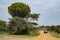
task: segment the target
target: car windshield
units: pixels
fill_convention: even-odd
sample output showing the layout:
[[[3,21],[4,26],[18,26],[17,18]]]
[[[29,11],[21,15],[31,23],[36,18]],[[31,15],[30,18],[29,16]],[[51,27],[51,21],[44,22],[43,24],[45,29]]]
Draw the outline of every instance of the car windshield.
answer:
[[[47,32],[47,30],[43,30],[46,32]]]

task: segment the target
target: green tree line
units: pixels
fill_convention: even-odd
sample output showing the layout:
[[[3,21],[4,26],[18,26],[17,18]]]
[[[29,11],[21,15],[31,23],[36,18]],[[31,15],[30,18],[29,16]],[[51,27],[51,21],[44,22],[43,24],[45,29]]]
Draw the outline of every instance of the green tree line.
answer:
[[[38,27],[41,29],[45,28],[49,31],[53,32],[60,33],[60,25],[56,25],[46,26],[43,25],[43,26]]]

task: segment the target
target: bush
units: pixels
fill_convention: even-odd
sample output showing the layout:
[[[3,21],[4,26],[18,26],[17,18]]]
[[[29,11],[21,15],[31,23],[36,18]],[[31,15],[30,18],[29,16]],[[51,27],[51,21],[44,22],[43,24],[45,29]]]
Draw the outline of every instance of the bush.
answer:
[[[7,32],[8,28],[6,22],[1,20],[0,21],[0,31],[2,31]]]
[[[60,26],[58,25],[55,29],[56,32],[59,33],[60,33]]]
[[[12,34],[17,34],[15,35],[23,34],[27,34],[31,31],[33,31],[37,29],[37,27],[34,27],[31,22],[27,22],[27,21],[21,18],[17,17],[12,17],[14,18],[10,19],[9,26],[9,33]]]

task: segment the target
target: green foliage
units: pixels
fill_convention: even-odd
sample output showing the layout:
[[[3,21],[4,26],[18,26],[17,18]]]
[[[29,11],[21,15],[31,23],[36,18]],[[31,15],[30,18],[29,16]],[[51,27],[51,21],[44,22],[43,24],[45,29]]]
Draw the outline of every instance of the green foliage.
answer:
[[[26,19],[31,18],[34,20],[38,20],[39,16],[39,14],[33,13],[35,14],[30,14],[31,11],[29,6],[23,3],[17,2],[15,3],[14,3],[10,6],[8,7],[8,11],[11,16],[13,17],[17,16],[23,18],[28,18]]]
[[[9,33],[12,34],[18,34],[16,35],[21,34],[28,34],[33,31],[35,34],[35,32],[37,29],[37,27],[34,27],[32,23],[25,20],[19,17],[12,17],[14,18],[10,19],[9,26]]]
[[[0,20],[0,31],[7,31],[7,26],[5,21]]]
[[[55,31],[56,33],[60,33],[60,25],[54,26],[53,24],[52,26],[48,26],[47,29],[50,31]]]
[[[60,34],[57,33],[53,31],[54,32],[50,32],[51,35],[55,37],[60,38]]]
[[[56,32],[59,33],[60,33],[60,25],[58,25],[55,29]]]
[[[50,29],[52,31],[56,30],[55,29],[55,26],[52,25]]]
[[[40,28],[38,29],[42,30],[45,26],[43,25],[38,27]]]
[[[53,31],[59,34],[60,34],[60,25],[55,25],[57,26],[53,25],[51,26],[41,26],[38,28],[43,29],[44,28],[48,30],[49,31],[53,32]]]
[[[23,3],[17,2],[15,3],[14,3],[10,6],[8,7],[8,11],[10,14],[11,16],[12,14],[12,17],[18,16],[19,17],[25,18],[30,12],[31,11],[29,6]]]
[[[17,17],[13,17],[11,20],[10,18],[9,27],[10,32],[14,34],[14,33],[17,34],[23,34],[23,33],[29,31],[25,28],[27,28],[26,25],[26,21],[21,18]],[[25,32],[23,32],[23,31],[24,31]]]
[[[40,33],[36,30],[29,32],[29,36],[38,36]]]
[[[37,14],[33,13],[35,14],[30,14],[30,16],[28,16],[34,20],[38,20],[40,14]]]
[[[23,3],[18,2],[14,3],[10,6],[9,5],[8,10],[9,14],[14,18],[10,19],[9,26],[9,33],[14,34],[26,34],[32,31],[36,30],[37,29],[33,26],[35,25],[39,25],[37,23],[29,22],[28,19],[31,18],[34,20],[38,20],[39,16],[39,14],[30,14],[31,11],[29,6]]]

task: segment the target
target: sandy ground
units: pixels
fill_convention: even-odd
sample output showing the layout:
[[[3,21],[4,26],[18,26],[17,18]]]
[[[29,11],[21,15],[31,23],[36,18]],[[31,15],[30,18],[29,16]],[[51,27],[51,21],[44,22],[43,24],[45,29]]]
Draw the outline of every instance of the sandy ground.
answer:
[[[0,40],[60,40],[60,38],[56,38],[52,36],[48,33],[49,34],[44,34],[43,31],[40,31],[40,35],[39,36],[31,37],[19,37],[7,36],[2,37],[4,36],[0,36]]]

